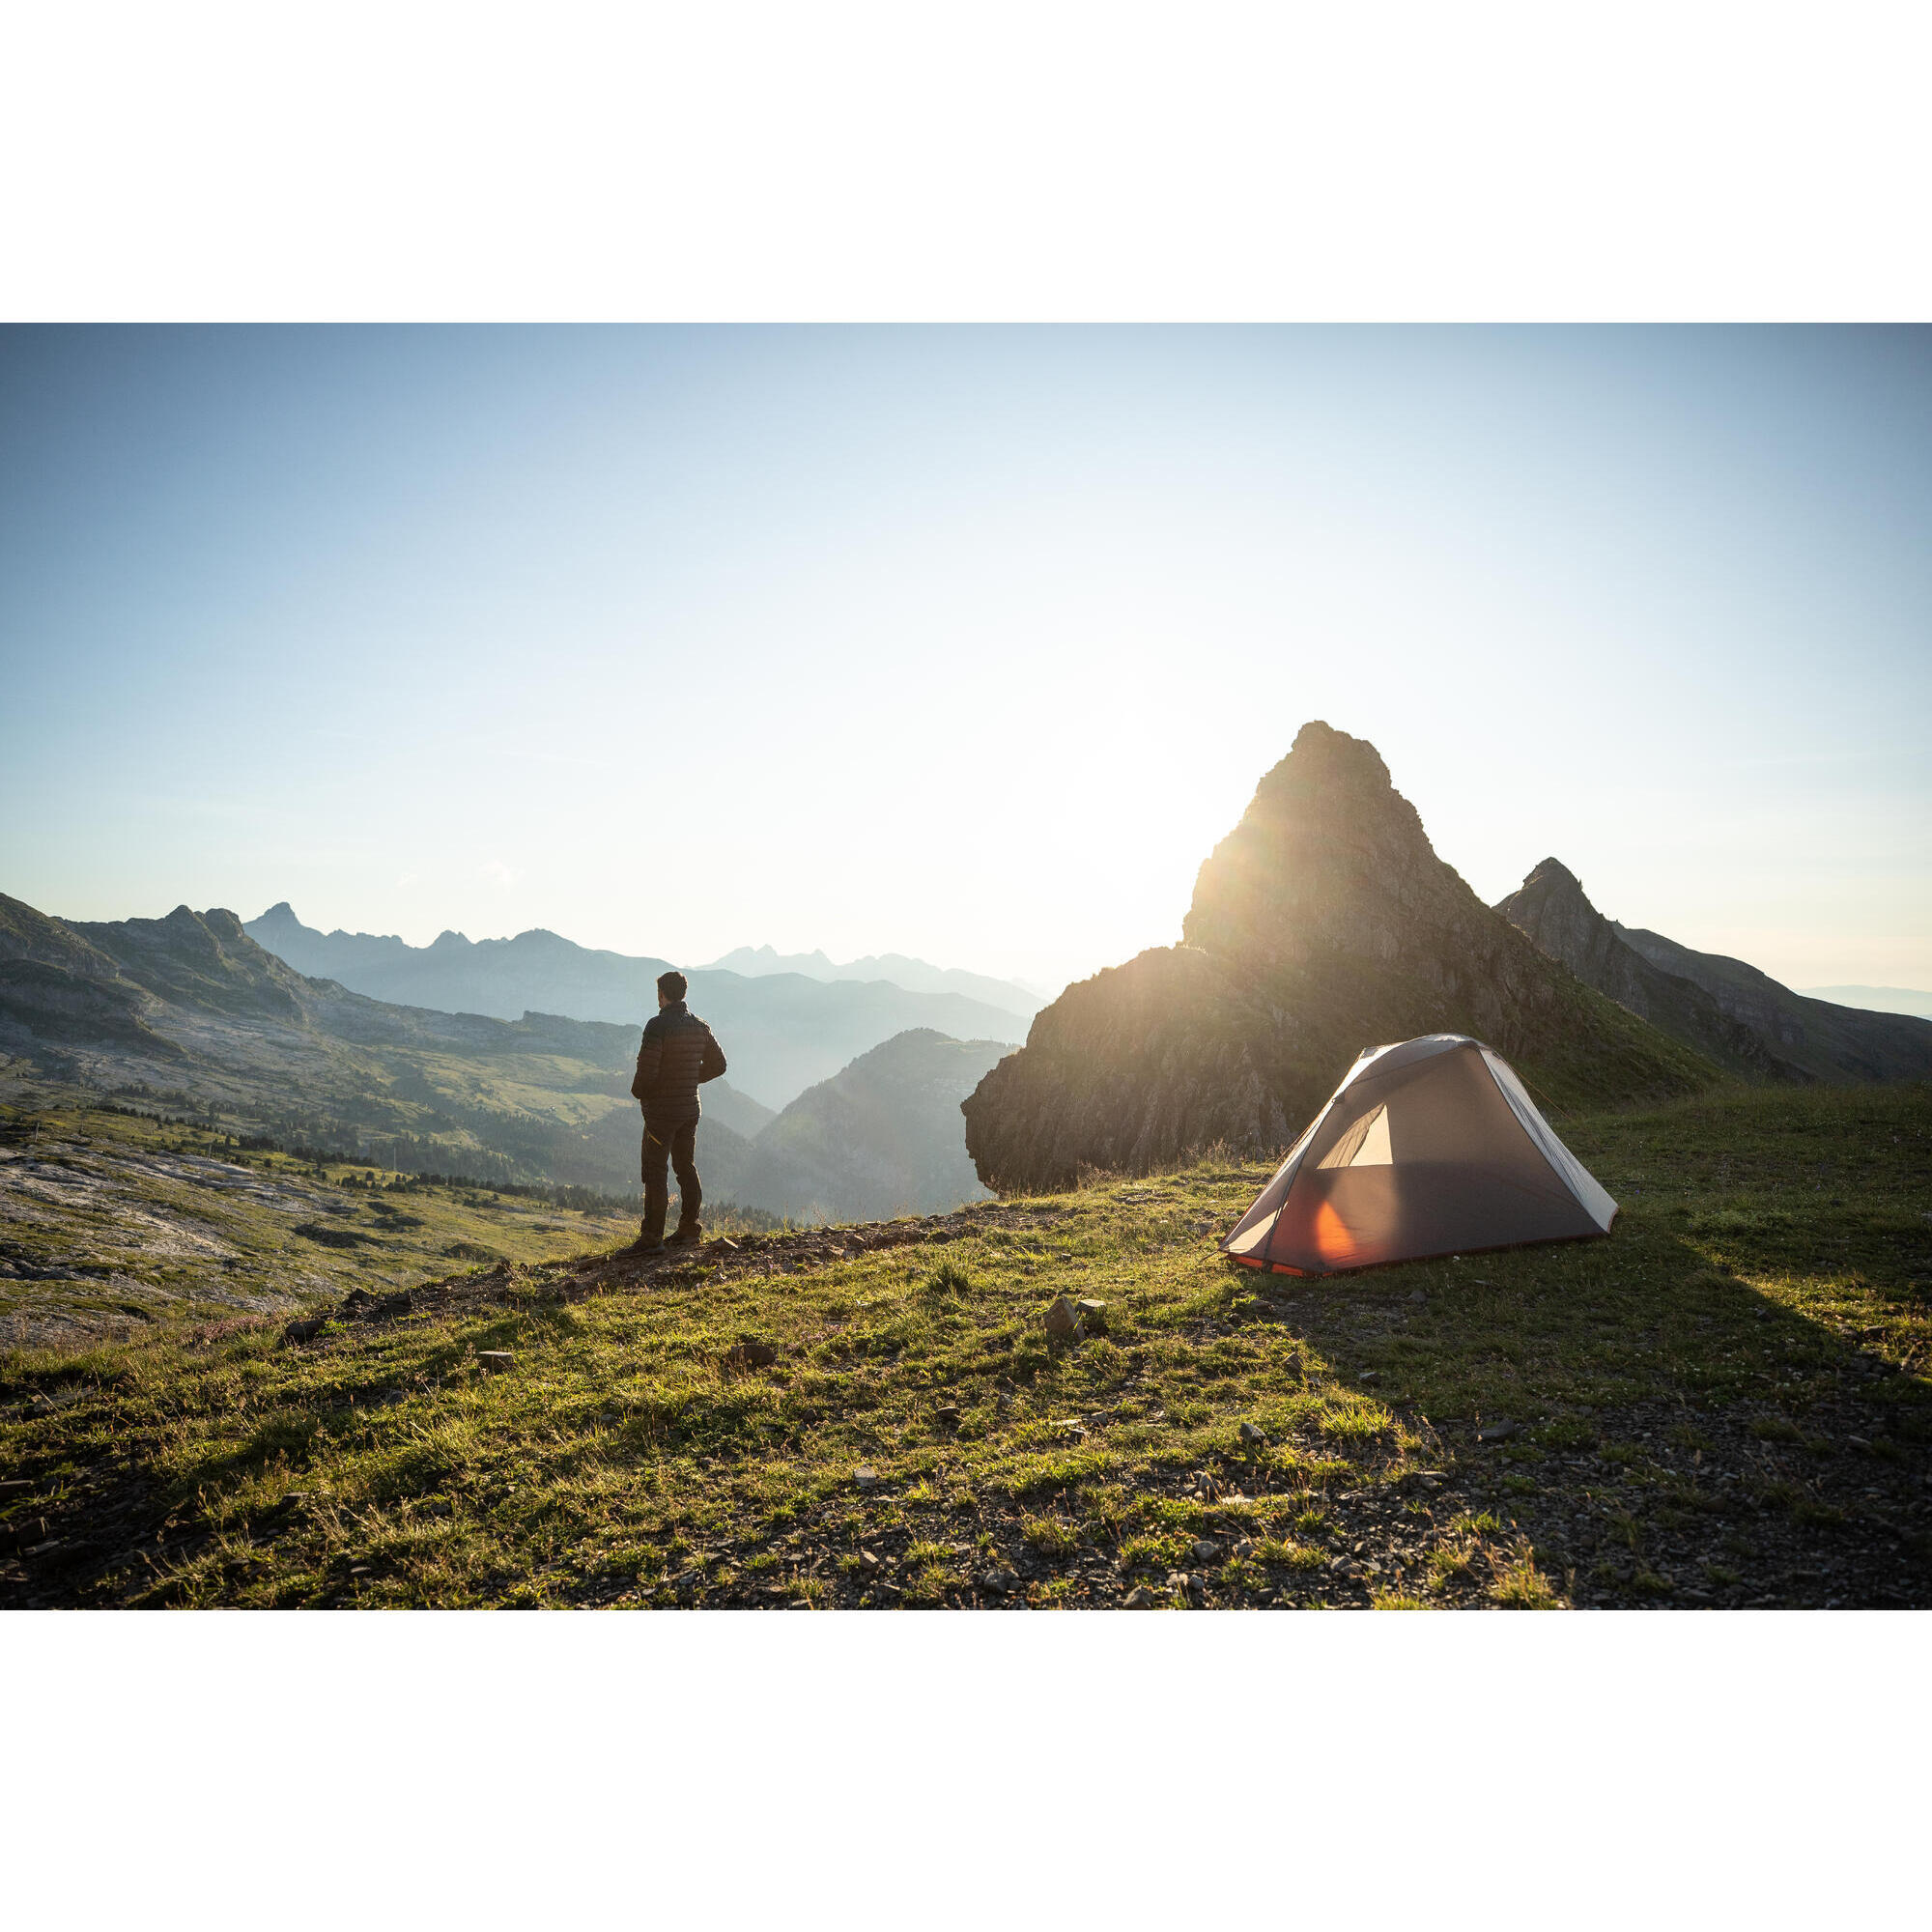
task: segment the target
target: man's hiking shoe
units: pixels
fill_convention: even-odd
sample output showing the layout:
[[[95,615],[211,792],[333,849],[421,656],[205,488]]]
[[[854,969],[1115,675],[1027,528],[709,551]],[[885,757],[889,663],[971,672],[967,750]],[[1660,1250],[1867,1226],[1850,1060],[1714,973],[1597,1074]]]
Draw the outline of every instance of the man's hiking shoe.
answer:
[[[703,1239],[703,1231],[700,1224],[694,1223],[687,1226],[681,1224],[669,1237],[669,1245],[686,1246],[698,1244]]]
[[[667,1251],[667,1245],[662,1236],[654,1239],[641,1236],[621,1252],[634,1257],[644,1257],[660,1255]]]

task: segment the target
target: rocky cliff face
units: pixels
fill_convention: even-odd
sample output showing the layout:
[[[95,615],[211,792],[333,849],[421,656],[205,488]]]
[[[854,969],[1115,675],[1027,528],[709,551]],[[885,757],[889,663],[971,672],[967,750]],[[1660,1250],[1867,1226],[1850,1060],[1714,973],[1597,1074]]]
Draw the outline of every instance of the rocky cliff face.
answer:
[[[1630,943],[1622,928],[1596,910],[1573,873],[1552,857],[1541,863],[1519,889],[1495,907],[1549,956],[1564,963],[1577,977],[1690,1048],[1745,1078],[1801,1080],[1812,1077],[1772,1052],[1761,1034],[1727,1010],[1702,985],[1658,964]]]
[[[1069,989],[1036,1018],[1025,1048],[995,1066],[965,1104],[968,1146],[983,1180],[1004,1190],[1065,1184],[1083,1165],[1144,1172],[1218,1141],[1248,1154],[1289,1143],[1363,1047],[1441,1030],[1470,1033],[1496,1046],[1551,1104],[1605,1103],[1693,1092],[1717,1070],[1579,981],[1489,907],[1434,853],[1415,810],[1394,790],[1383,761],[1370,744],[1315,722],[1302,728],[1288,757],[1264,777],[1242,820],[1203,864],[1179,948],[1156,949]]]

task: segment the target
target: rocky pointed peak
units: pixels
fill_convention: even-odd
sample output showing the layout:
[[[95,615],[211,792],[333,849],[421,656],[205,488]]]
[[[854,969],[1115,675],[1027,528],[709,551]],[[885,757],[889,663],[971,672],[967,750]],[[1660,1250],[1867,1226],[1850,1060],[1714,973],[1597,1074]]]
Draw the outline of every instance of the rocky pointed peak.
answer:
[[[1558,860],[1548,857],[1529,871],[1520,888],[1498,902],[1494,908],[1546,952],[1579,972],[1581,959],[1602,950],[1616,933],[1613,926],[1587,897],[1577,877]]]
[[[1583,896],[1583,889],[1579,879],[1560,861],[1553,857],[1546,857],[1526,875],[1521,890],[1526,892],[1535,889]]]
[[[1263,778],[1241,821],[1203,864],[1183,930],[1185,942],[1219,955],[1271,965],[1296,963],[1318,951],[1382,956],[1413,941],[1417,928],[1461,922],[1482,908],[1458,875],[1435,856],[1414,808],[1394,788],[1386,766],[1374,746],[1314,720],[1301,728],[1289,754]]]

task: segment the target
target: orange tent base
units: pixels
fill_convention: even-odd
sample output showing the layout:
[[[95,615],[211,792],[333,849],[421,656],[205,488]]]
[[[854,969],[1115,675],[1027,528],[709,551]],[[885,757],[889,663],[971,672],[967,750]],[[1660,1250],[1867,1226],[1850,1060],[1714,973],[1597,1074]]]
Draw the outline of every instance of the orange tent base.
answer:
[[[1420,1262],[1453,1260],[1479,1255],[1511,1252],[1537,1246],[1556,1245],[1569,1241],[1607,1238],[1611,1231],[1603,1230],[1573,1236],[1539,1238],[1531,1241],[1496,1243],[1486,1247],[1465,1247],[1458,1250],[1366,1264],[1359,1266],[1312,1271],[1243,1256],[1227,1256],[1228,1260],[1237,1265],[1306,1279],[1321,1280],[1411,1265]]]

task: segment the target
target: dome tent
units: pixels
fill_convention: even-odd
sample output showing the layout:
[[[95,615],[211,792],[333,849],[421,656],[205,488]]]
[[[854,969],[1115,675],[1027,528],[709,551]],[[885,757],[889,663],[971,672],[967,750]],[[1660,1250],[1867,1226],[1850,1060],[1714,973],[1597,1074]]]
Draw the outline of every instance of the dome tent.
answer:
[[[1618,1207],[1554,1134],[1511,1068],[1491,1047],[1463,1035],[1440,1034],[1364,1051],[1241,1220],[1219,1245],[1234,1261],[1269,1271],[1315,1276],[1390,1262],[1607,1234]]]

